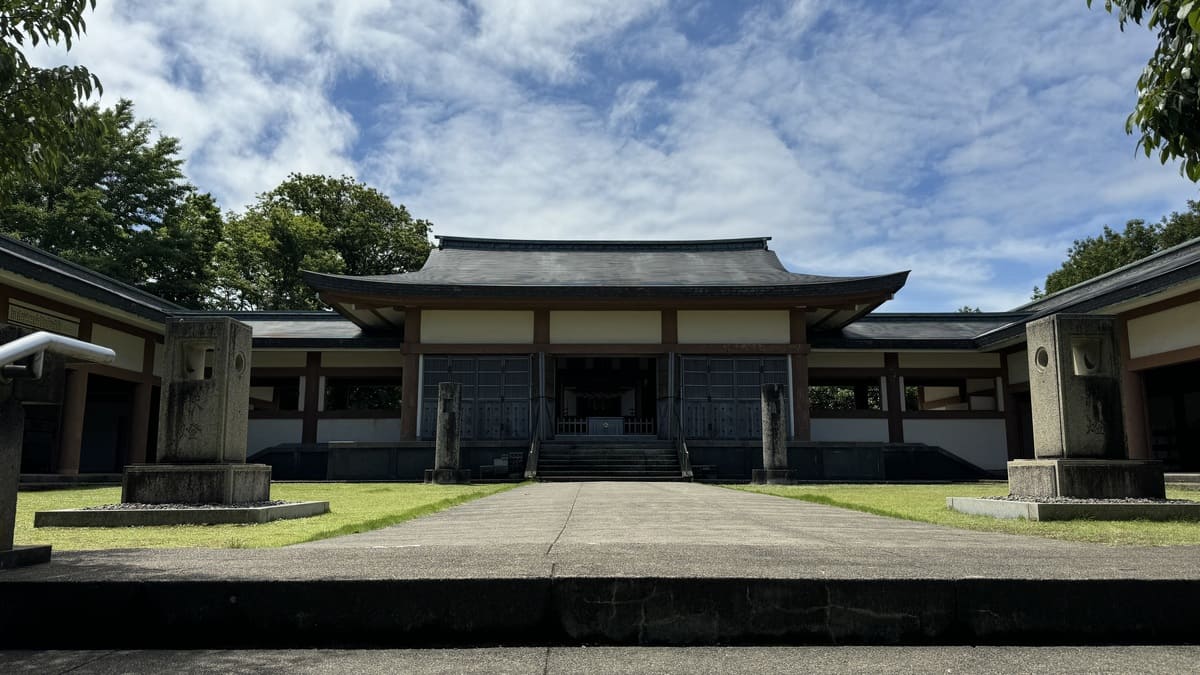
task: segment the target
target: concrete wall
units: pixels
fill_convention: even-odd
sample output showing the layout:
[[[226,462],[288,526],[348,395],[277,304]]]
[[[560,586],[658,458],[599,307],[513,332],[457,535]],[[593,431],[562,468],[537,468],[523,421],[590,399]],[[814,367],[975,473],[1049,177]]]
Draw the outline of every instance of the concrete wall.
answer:
[[[899,354],[899,367],[904,368],[1001,368],[1000,355],[993,353],[981,353],[965,352],[912,352]]]
[[[478,344],[487,343],[510,344],[532,344],[534,331],[534,311],[472,310],[424,310],[421,314],[421,342],[429,344]]]
[[[661,313],[657,311],[550,311],[550,342],[560,344],[594,344],[599,343],[622,344],[661,344]]]
[[[363,368],[384,367],[403,367],[404,354],[395,350],[355,350],[353,351],[326,351],[322,353],[321,362],[322,367],[359,367]],[[363,374],[369,375],[371,373],[367,372]]]
[[[905,419],[904,424],[904,441],[910,443],[922,443],[939,446],[986,470],[1004,470],[1008,458],[1005,419]]]
[[[1200,345],[1200,302],[1194,302],[1129,320],[1128,324],[1130,357],[1137,358]]]
[[[685,344],[749,343],[754,344],[787,344],[790,340],[790,327],[789,312],[785,310],[733,310],[717,311],[682,310],[677,313],[679,343]]]
[[[262,449],[282,443],[300,443],[302,438],[303,420],[297,419],[249,419],[248,426],[247,456]]]
[[[251,357],[251,367],[302,368],[306,366],[306,352],[298,350],[252,350]]]
[[[831,352],[815,351],[808,355],[808,368],[883,368],[883,352]]]
[[[394,442],[401,438],[400,418],[371,418],[369,419],[319,419],[317,430],[317,442],[344,441],[373,442]]]
[[[886,419],[871,418],[863,419],[829,418],[814,418],[811,422],[811,441],[867,442],[885,442],[889,441],[888,423]]]
[[[1029,381],[1029,372],[1028,353],[1026,349],[1021,351],[1013,353],[1007,356],[1008,375],[1010,384],[1024,383]]]

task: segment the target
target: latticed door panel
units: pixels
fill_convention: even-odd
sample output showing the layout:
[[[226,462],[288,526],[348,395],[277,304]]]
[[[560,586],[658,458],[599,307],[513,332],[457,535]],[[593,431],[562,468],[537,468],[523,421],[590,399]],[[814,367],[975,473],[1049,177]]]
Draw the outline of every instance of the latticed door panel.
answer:
[[[527,439],[530,433],[529,421],[531,382],[530,358],[526,356],[425,356],[422,386],[421,438],[432,439],[435,433],[438,386],[439,382],[456,382],[462,386],[461,417],[462,438],[480,440]]]
[[[788,394],[788,380],[787,359],[783,356],[753,357],[715,357],[686,357],[682,359],[682,389],[685,435],[691,439],[743,440],[761,437],[761,385],[765,383],[778,383],[784,385],[785,398]]]

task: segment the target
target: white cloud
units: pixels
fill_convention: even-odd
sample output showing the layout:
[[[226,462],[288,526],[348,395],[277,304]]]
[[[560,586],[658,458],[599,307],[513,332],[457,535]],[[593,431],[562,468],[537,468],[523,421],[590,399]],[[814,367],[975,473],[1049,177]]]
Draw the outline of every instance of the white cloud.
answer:
[[[1112,16],[1074,4],[947,2],[926,9],[821,0],[759,4],[740,14],[730,3],[597,0],[565,3],[294,0],[287,3],[147,1],[102,4],[89,20],[88,34],[70,54],[103,77],[106,102],[125,95],[165,133],[182,138],[192,180],[236,210],[293,171],[356,174],[434,222],[440,234],[570,238],[772,236],[775,250],[797,272],[865,274],[914,269],[908,287],[889,308],[947,310],[966,303],[999,310],[1028,296],[1029,287],[1057,264],[1071,240],[1138,216],[1152,221],[1196,194],[1174,169],[1136,155],[1123,129],[1137,75],[1151,51],[1152,35],[1134,28],[1121,34]]]

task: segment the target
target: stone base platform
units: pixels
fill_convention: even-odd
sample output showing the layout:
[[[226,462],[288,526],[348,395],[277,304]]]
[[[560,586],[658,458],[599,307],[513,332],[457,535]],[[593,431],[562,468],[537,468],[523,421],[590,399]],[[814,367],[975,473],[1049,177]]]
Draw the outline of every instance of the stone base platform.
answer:
[[[1162,462],[1150,460],[1056,459],[1012,460],[1007,464],[1010,494],[1033,499],[1063,497],[1089,499],[1109,499],[1140,498],[1161,499],[1165,497],[1164,474]]]
[[[263,464],[230,463],[226,464],[162,464],[132,465],[125,468],[122,486],[122,502],[148,504],[243,504],[270,501],[271,466]]]
[[[753,469],[752,474],[751,483],[760,485],[769,484],[789,484],[794,483],[791,471],[787,469]]]
[[[15,546],[10,550],[0,551],[0,569],[11,569],[50,562],[51,556],[51,545],[33,545],[31,546]]]
[[[971,515],[980,515],[1006,519],[1025,519],[1033,521],[1092,520],[1150,520],[1154,521],[1175,520],[1200,521],[1200,502],[1192,503],[1169,502],[1155,503],[1124,502],[1115,500],[1108,502],[1053,502],[1019,501],[979,498],[947,497],[947,508]]]
[[[112,527],[237,524],[260,524],[276,520],[301,518],[324,514],[329,511],[329,503],[325,501],[311,501],[278,504],[263,506],[237,506],[206,508],[185,508],[69,509],[35,512],[34,527]]]

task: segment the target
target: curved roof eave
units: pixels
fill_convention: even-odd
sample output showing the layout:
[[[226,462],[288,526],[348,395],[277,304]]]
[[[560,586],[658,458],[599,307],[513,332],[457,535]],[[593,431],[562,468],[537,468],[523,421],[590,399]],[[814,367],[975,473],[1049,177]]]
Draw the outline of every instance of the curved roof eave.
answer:
[[[321,293],[378,297],[455,298],[471,297],[480,299],[521,297],[565,299],[590,298],[646,298],[713,297],[787,297],[815,299],[825,296],[879,295],[881,302],[902,288],[910,271],[877,276],[845,278],[830,281],[761,285],[739,285],[653,284],[596,286],[588,285],[486,285],[406,283],[388,280],[302,271],[305,282]]]

